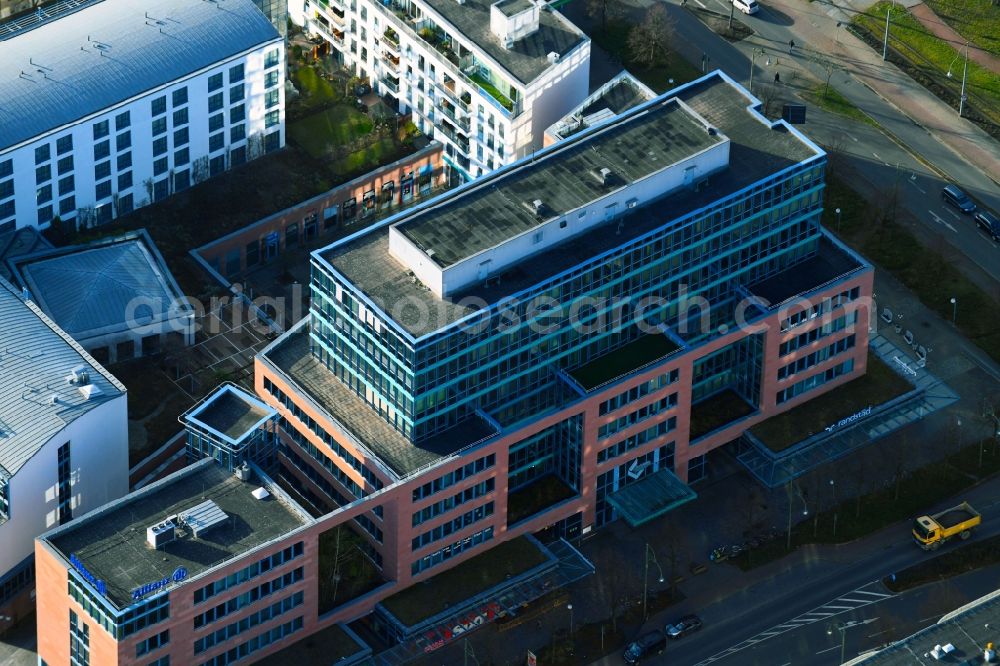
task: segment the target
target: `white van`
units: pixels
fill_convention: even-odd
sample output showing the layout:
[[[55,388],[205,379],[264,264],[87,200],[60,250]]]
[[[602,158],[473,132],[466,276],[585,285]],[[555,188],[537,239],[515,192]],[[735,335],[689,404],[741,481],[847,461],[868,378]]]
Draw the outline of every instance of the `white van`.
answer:
[[[750,15],[757,13],[759,11],[760,7],[756,0],[732,0],[735,8],[745,14]]]

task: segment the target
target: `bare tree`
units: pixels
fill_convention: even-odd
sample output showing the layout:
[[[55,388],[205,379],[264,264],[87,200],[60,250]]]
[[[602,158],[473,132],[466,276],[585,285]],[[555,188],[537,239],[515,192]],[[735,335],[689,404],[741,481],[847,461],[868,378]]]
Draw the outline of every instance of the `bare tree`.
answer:
[[[627,39],[627,44],[632,60],[649,67],[659,63],[666,63],[668,56],[668,42],[674,31],[674,22],[662,4],[654,4],[645,14],[642,22],[631,29]]]
[[[602,29],[606,27],[609,20],[613,20],[619,17],[623,14],[623,9],[618,0],[587,0],[586,9],[588,15],[592,20],[599,21]]]

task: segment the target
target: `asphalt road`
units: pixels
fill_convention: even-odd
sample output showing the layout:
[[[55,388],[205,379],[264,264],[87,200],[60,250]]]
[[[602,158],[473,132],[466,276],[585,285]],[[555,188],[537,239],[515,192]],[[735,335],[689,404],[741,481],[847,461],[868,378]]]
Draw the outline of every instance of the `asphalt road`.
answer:
[[[1000,247],[977,229],[971,217],[959,213],[941,202],[940,191],[947,181],[938,172],[943,172],[992,210],[1000,211],[1000,187],[846,72],[837,70],[831,78],[831,85],[899,139],[907,149],[872,126],[809,107],[806,124],[800,127],[808,136],[823,145],[840,147],[849,157],[849,164],[869,185],[867,194],[877,195],[898,185],[902,207],[930,234],[938,234],[995,280],[1000,281]],[[776,69],[787,78],[786,64],[789,57],[806,66],[821,81],[827,76],[822,63],[832,57],[802,47],[803,40],[795,31],[794,22],[805,21],[821,26],[832,21],[820,8],[831,8],[823,2],[784,4],[776,0],[769,0],[755,16],[736,15],[739,20],[749,25],[758,33],[754,38],[774,45],[768,52],[774,59],[758,56],[755,60],[755,86],[761,81],[770,81]],[[690,12],[677,6],[677,0],[671,0],[670,12],[676,21],[677,49],[691,62],[700,63],[702,53],[708,56],[708,69],[719,68],[745,85],[749,83],[751,62],[747,55],[753,45],[745,41],[737,46],[719,37]],[[729,5],[722,0],[686,0],[717,12],[727,13]],[[788,56],[789,39],[796,39],[795,55]],[[914,153],[937,168],[933,170],[914,157]],[[840,59],[837,65],[850,68],[850,63]]]
[[[996,585],[961,587],[962,595],[926,592],[936,604],[915,617],[904,612],[909,595],[893,595],[878,582],[885,576],[927,559],[930,555],[916,547],[909,535],[909,522],[901,523],[848,547],[844,555],[819,555],[801,567],[778,574],[755,585],[728,595],[723,599],[704,608],[694,608],[683,602],[677,607],[677,616],[695,611],[706,624],[700,632],[670,644],[661,658],[645,663],[678,666],[736,666],[834,663],[818,660],[816,653],[833,645],[825,631],[836,624],[874,617],[902,618],[892,625],[897,638],[909,634],[969,600],[990,592]],[[984,521],[972,539],[976,540],[1000,534],[1000,496],[997,492],[1000,482],[989,482],[970,490],[964,497],[983,513]],[[888,628],[884,623],[863,636],[850,637],[854,651],[886,642],[868,634]],[[595,662],[594,666],[616,666],[623,663],[619,654]],[[957,546],[949,544],[937,553],[943,553]],[[946,507],[927,507],[929,511]]]

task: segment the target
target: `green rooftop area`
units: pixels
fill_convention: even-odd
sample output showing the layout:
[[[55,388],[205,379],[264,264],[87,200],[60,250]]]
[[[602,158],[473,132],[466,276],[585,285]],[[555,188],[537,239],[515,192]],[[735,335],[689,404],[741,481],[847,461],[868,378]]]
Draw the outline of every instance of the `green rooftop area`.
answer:
[[[828,426],[869,407],[875,407],[912,390],[913,386],[889,367],[875,355],[869,351],[866,374],[775,417],[766,420],[751,429],[751,433],[772,451],[779,452],[823,430]]]
[[[296,664],[302,666],[317,664],[334,664],[360,653],[369,651],[368,647],[362,645],[339,625],[335,624],[300,640],[284,649],[265,658],[257,663],[263,666],[285,666]]]
[[[732,389],[725,389],[693,405],[691,409],[690,428],[690,440],[693,441],[716,430],[734,421],[749,415],[757,410]]]
[[[376,566],[364,551],[365,542],[363,538],[347,525],[341,525],[319,534],[319,613],[322,614],[375,589],[385,582]]]
[[[495,546],[481,554],[451,569],[412,586],[382,601],[383,606],[405,625],[411,626],[457,605],[470,598],[544,563],[548,558],[528,537],[520,537]]]
[[[665,335],[655,334],[647,334],[568,373],[586,390],[590,391],[617,378],[677,351],[678,345]]]
[[[548,474],[530,484],[508,494],[508,505],[507,524],[512,525],[538,513],[543,510],[577,495],[576,491],[554,474]]]

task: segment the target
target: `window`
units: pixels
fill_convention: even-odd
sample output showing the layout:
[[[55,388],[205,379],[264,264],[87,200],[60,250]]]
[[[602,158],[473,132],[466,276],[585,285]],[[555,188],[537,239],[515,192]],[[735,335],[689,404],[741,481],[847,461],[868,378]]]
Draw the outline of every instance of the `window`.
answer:
[[[110,140],[104,140],[94,145],[94,160],[97,161],[107,158],[110,154]]]
[[[8,218],[14,215],[15,211],[15,203],[13,199],[8,201],[0,204],[0,219]]]
[[[220,132],[209,137],[209,151],[214,152],[223,149],[225,145],[225,137],[224,132]]]
[[[151,113],[153,117],[158,116],[166,112],[166,96],[161,96],[161,97],[154,99],[151,104]]]
[[[269,109],[279,104],[279,97],[280,89],[272,89],[274,90],[267,91],[265,95],[265,107]]]
[[[106,161],[95,165],[95,181],[101,180],[109,177],[111,172],[110,161]]]
[[[183,108],[173,112],[173,123],[174,127],[187,124],[189,119],[188,112],[188,108]]]
[[[69,613],[70,645],[70,662],[71,666],[89,666],[90,662],[89,639],[89,625],[81,621],[75,612],[71,609]]]
[[[9,481],[5,479],[0,479],[0,516],[8,520],[10,516],[9,505]]]
[[[232,127],[230,131],[230,139],[231,143],[235,143],[245,139],[246,134],[245,131],[245,124],[241,124]]]
[[[278,124],[280,120],[280,112],[277,110],[273,110],[267,112],[265,116],[265,127],[268,128],[272,127]]]
[[[174,192],[186,189],[190,186],[190,170],[187,169],[179,171],[174,174]]]
[[[225,170],[225,155],[219,155],[219,156],[212,158],[209,163],[209,172],[212,177],[221,173]]]
[[[36,183],[40,184],[51,179],[51,166],[48,164],[47,164],[36,167]]]
[[[229,93],[229,98],[230,104],[238,103],[245,99],[245,85],[239,85],[231,87]]]
[[[273,67],[278,65],[280,56],[278,48],[268,52],[265,56],[265,60],[264,67],[267,68]]]
[[[127,110],[115,116],[115,127],[118,132],[126,128],[130,127],[130,111]]]
[[[63,175],[68,172],[73,170],[74,166],[73,155],[68,155],[70,156],[63,157],[58,160],[57,166],[57,170],[59,175]]]
[[[163,154],[167,152],[167,137],[162,137],[155,140],[153,144],[153,152],[154,156],[158,156]]]
[[[169,179],[165,178],[158,181],[154,182],[153,191],[154,200],[159,201],[165,198],[169,195]]]
[[[244,64],[240,63],[231,67],[229,70],[229,79],[230,83],[234,83],[239,82],[244,80]]]
[[[186,145],[189,141],[189,130],[186,126],[175,131],[173,136],[173,140],[175,148],[181,146]]]
[[[75,196],[70,196],[59,201],[59,214],[64,217],[71,214],[75,211]]]
[[[108,180],[97,184],[95,188],[95,196],[98,200],[110,197],[111,195],[111,182],[112,181]]]
[[[36,195],[37,203],[40,204],[49,202],[52,198],[52,184],[47,184],[37,188]]]
[[[140,641],[136,644],[136,657],[141,657],[169,643],[169,628],[144,640]]]
[[[10,177],[13,173],[13,161],[10,159],[4,161],[0,161],[0,179]]]
[[[93,137],[95,141],[107,137],[109,134],[109,120],[103,120],[93,125]]]
[[[126,170],[132,166],[132,156],[131,152],[129,152],[118,155],[116,161],[117,170],[120,171]]]
[[[172,91],[172,106],[175,107],[182,106],[188,102],[188,91],[186,87]]]
[[[245,112],[245,107],[242,103],[241,105],[233,106],[230,110],[230,123],[235,124],[244,121],[246,117]]]
[[[157,136],[162,134],[167,131],[167,122],[166,117],[162,117],[154,120],[152,124],[152,132],[153,136]]]
[[[174,162],[175,166],[180,166],[185,165],[189,163],[189,148],[183,148],[178,150],[174,154]]]
[[[132,212],[133,208],[133,195],[129,193],[119,197],[117,214],[120,216]]]
[[[58,518],[60,526],[72,519],[71,496],[71,476],[70,453],[70,442],[67,442],[60,446],[57,452],[57,472],[58,484],[57,489],[58,511]]]
[[[133,178],[132,171],[128,171],[123,173],[118,176],[118,190],[120,191],[125,190],[133,186]]]
[[[13,180],[6,180],[1,182],[0,183],[0,200],[8,198],[14,194],[14,189]]]
[[[35,152],[35,164],[37,165],[49,160],[50,158],[50,148],[49,144],[45,144],[40,146],[36,147]]]
[[[75,188],[74,176],[71,174],[64,177],[59,180],[58,187],[60,195],[65,195],[71,193]]]
[[[62,155],[72,150],[73,146],[73,138],[71,134],[59,138],[56,143],[57,151],[57,155]]]
[[[48,223],[52,220],[53,216],[53,205],[48,205],[38,209],[38,215],[37,217],[39,225]]]
[[[131,136],[130,132],[125,132],[116,136],[116,151],[119,152],[126,150],[131,147]]]
[[[224,125],[224,115],[221,113],[214,115],[209,118],[209,132],[215,132],[221,129]]]
[[[230,159],[231,166],[235,166],[243,164],[246,162],[246,146],[240,146],[231,150]]]
[[[265,88],[272,88],[277,85],[279,75],[277,70],[269,72],[265,73]]]
[[[208,104],[208,112],[213,113],[218,111],[222,109],[223,105],[223,94],[220,92],[209,97]]]
[[[165,173],[168,169],[168,157],[163,157],[155,160],[153,165],[154,175],[161,175]]]

